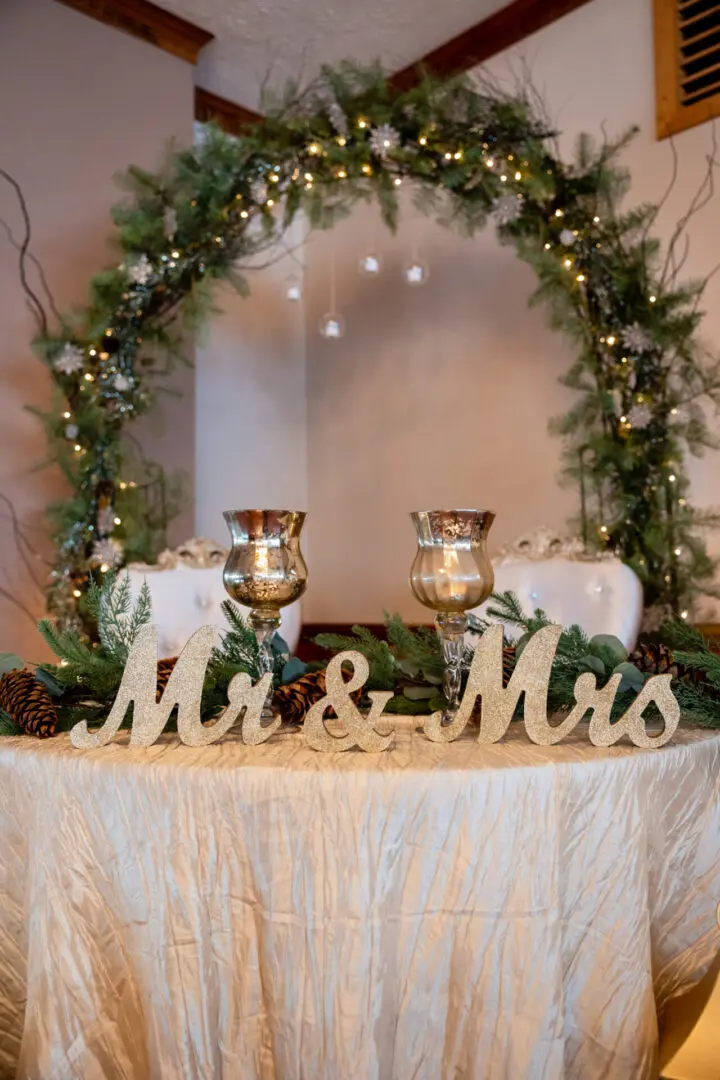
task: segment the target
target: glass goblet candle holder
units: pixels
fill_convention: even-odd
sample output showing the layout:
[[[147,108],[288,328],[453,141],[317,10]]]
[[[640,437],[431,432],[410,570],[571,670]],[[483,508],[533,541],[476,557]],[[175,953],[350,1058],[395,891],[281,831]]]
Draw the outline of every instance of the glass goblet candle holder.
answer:
[[[459,706],[464,638],[468,625],[466,612],[482,604],[490,595],[494,586],[494,572],[487,555],[487,537],[496,515],[490,510],[447,510],[418,511],[411,514],[417,537],[417,551],[411,568],[410,583],[411,590],[420,603],[435,612],[435,625],[441,645],[445,666],[443,689],[448,705],[442,722],[451,722]]]
[[[231,535],[231,546],[223,573],[225,589],[234,601],[251,609],[248,622],[258,641],[261,674],[273,671],[274,659],[271,642],[281,623],[280,610],[298,599],[306,590],[308,573],[300,546],[300,535],[306,514],[300,511],[251,509],[227,511],[223,514]],[[273,716],[271,691],[263,711],[263,720]]]

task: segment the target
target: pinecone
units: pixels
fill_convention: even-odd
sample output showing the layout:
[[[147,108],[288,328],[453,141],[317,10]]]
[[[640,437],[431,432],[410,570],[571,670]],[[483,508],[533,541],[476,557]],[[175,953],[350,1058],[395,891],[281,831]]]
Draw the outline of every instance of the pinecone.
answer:
[[[177,661],[177,657],[160,659],[157,664],[157,687],[156,698],[158,703],[167,685],[168,681]]]
[[[300,723],[311,706],[321,699],[326,694],[325,669],[307,673],[290,683],[277,688],[274,695],[273,703],[286,723]]]
[[[502,660],[503,674],[503,681],[505,687],[510,679],[514,670],[516,662],[516,648],[515,644],[509,644],[503,646],[503,656]]]
[[[661,643],[655,642],[641,642],[629,657],[629,662],[634,664],[641,672],[652,675],[664,674],[669,673],[675,677],[679,677],[679,666],[675,664],[673,654],[669,647]]]
[[[55,732],[58,720],[57,714],[50,695],[46,688],[36,679],[34,674],[28,670],[22,669],[6,672],[0,679],[0,707],[10,716],[14,723],[20,727],[27,733],[42,738],[52,736]]]

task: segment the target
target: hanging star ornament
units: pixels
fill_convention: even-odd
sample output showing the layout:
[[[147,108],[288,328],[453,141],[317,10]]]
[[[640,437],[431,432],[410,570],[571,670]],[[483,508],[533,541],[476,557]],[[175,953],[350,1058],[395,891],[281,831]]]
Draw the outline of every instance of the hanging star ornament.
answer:
[[[84,367],[84,352],[76,346],[67,342],[53,360],[53,368],[62,374],[69,376],[78,372]]]

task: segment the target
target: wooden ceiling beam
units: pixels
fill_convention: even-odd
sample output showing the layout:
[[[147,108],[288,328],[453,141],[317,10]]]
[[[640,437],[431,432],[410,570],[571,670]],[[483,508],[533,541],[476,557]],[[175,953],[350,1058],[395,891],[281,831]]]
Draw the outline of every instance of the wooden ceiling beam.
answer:
[[[396,90],[406,90],[418,85],[426,74],[444,77],[468,71],[587,3],[590,0],[514,0],[509,4],[394,75],[389,82]]]
[[[216,122],[224,131],[234,135],[239,135],[250,125],[261,123],[264,119],[260,114],[196,86],[195,91],[195,119],[200,122]]]
[[[214,39],[214,35],[194,24],[161,8],[147,0],[57,0],[66,6],[151,44],[192,64],[196,63],[201,49]]]

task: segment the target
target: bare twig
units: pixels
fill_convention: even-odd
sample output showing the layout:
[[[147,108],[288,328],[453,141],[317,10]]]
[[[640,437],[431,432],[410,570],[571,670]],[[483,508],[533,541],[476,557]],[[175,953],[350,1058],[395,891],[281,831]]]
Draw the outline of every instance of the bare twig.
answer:
[[[27,256],[28,260],[35,266],[41,285],[49,306],[58,323],[62,321],[60,313],[48,284],[44,269],[38,258],[32,253],[28,251]],[[0,226],[4,230],[9,241],[16,250],[20,252],[22,245],[15,238],[9,225],[4,219],[0,218]]]
[[[8,590],[0,585],[0,597],[4,598],[9,603],[16,607],[20,611],[30,620],[34,627],[37,627],[38,620],[38,616],[31,611],[22,601]]]
[[[19,267],[20,279],[42,336],[47,336],[48,330],[48,323],[47,314],[41,301],[30,285],[27,276],[27,261],[31,238],[31,221],[26,201],[22,189],[17,181],[4,169],[0,168],[0,175],[14,190],[20,205],[25,230],[25,234],[19,246]]]
[[[717,165],[716,157],[717,147],[717,133],[715,124],[712,124],[712,145],[711,152],[706,158],[706,168],[700,184],[687,210],[677,223],[670,240],[660,279],[661,288],[665,287],[666,281],[673,282],[677,279],[674,273],[667,274],[675,260],[675,248],[683,235],[690,221],[710,202],[714,195],[714,172]]]

